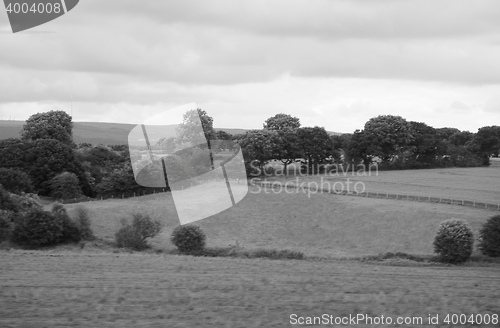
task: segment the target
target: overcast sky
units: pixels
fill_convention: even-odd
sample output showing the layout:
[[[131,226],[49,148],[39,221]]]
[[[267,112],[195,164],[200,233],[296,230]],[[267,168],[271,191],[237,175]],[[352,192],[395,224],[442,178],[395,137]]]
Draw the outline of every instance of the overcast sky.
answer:
[[[180,105],[195,102],[214,118],[215,127],[261,128],[264,120],[280,112],[299,117],[303,126],[323,126],[329,131],[350,132],[362,127],[368,119],[383,114],[400,115],[409,120],[424,122],[435,127],[449,126],[474,132],[483,125],[500,125],[500,1],[423,1],[366,1],[274,0],[230,1],[82,0],[74,9],[58,19],[26,31],[12,34],[5,9],[0,11],[0,116],[24,121],[32,114],[53,109],[70,111],[73,98],[73,121],[89,121],[139,123],[151,116]]]

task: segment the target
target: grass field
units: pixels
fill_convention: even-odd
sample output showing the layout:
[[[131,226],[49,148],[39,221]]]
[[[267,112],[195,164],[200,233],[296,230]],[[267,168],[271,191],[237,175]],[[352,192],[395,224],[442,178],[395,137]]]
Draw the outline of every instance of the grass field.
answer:
[[[444,198],[450,198],[460,200],[466,200],[496,204],[500,204],[500,161],[493,159],[491,167],[467,168],[455,168],[393,171],[377,171],[373,169],[370,173],[366,172],[366,176],[360,176],[355,172],[341,172],[337,175],[291,176],[270,177],[269,180],[284,182],[293,181],[297,178],[301,181],[310,182],[314,181],[320,183],[321,179],[332,186],[336,183],[339,188],[343,186],[347,189],[348,179],[353,185],[358,181],[364,184],[366,192],[373,192]]]
[[[414,322],[406,324],[374,325],[360,320],[361,327],[495,327],[499,324],[479,325],[448,325],[444,321],[447,314],[500,315],[500,263],[471,262],[458,266],[415,262],[398,259],[383,261],[359,261],[366,255],[387,252],[402,252],[431,256],[434,234],[439,223],[445,219],[458,218],[467,220],[476,235],[483,222],[498,212],[451,205],[355,197],[329,194],[277,193],[273,190],[250,187],[250,192],[241,202],[225,211],[197,223],[207,235],[208,246],[238,245],[247,249],[266,248],[298,250],[306,253],[307,260],[277,260],[191,257],[167,254],[173,247],[169,240],[170,233],[179,223],[171,195],[166,193],[126,199],[118,199],[65,205],[70,214],[80,205],[91,212],[93,228],[97,236],[105,240],[112,241],[124,218],[130,220],[132,212],[146,213],[164,222],[163,232],[151,241],[153,248],[164,253],[132,253],[91,243],[82,248],[78,246],[65,246],[37,251],[0,249],[0,327],[173,327],[293,327],[290,316],[318,317],[324,314],[340,317],[363,315],[372,318],[389,317],[395,321],[400,316]],[[430,177],[426,181],[435,191],[467,189],[462,181],[451,182],[459,175],[451,175],[447,188]],[[429,324],[428,315],[439,316],[439,324]],[[481,186],[468,183],[472,190],[466,195],[474,195]],[[404,184],[393,177],[394,185],[402,189]],[[477,169],[475,175],[486,175],[487,170]],[[487,190],[495,191],[488,181]],[[333,324],[316,326],[339,327]],[[423,177],[430,173],[418,171]],[[481,258],[476,250],[473,257]]]
[[[451,205],[434,204],[394,200],[374,199],[325,194],[308,195],[303,193],[286,193],[274,194],[274,191],[252,187],[246,198],[232,208],[196,223],[206,232],[209,246],[225,246],[238,244],[246,248],[284,248],[301,251],[308,255],[335,257],[347,257],[398,251],[419,254],[433,254],[432,244],[435,230],[441,221],[451,218],[460,218],[468,221],[476,234],[483,223],[496,212]],[[122,218],[131,218],[131,213],[138,212],[146,213],[163,222],[165,227],[161,235],[152,240],[156,248],[168,250],[173,248],[169,240],[170,233],[179,224],[172,199],[169,193],[127,199],[98,201],[79,205],[66,205],[70,213],[78,206],[84,206],[92,212],[94,229],[99,237],[110,240],[114,239],[114,234],[120,227]]]
[[[500,302],[498,295],[500,276],[498,267],[458,267],[450,266],[416,267],[385,266],[345,261],[321,262],[316,261],[246,260],[186,257],[169,255],[137,254],[92,254],[68,252],[31,252],[13,251],[0,253],[0,326],[4,328],[16,327],[163,327],[290,327],[290,315],[317,316],[328,314],[340,317],[361,314],[373,317],[389,316],[395,320],[399,316],[421,317],[424,324],[391,325],[395,327],[450,327],[443,322],[446,314],[499,314]],[[429,325],[426,321],[429,314],[439,314],[440,325]],[[363,327],[371,327],[376,325],[359,325]]]

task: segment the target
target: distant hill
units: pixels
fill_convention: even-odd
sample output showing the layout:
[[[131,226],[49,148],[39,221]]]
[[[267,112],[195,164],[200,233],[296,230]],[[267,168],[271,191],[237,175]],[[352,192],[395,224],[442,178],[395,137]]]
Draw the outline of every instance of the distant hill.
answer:
[[[109,123],[93,122],[74,122],[73,137],[75,143],[89,143],[95,145],[99,144],[112,145],[127,144],[129,132],[137,125],[135,124]],[[0,140],[10,138],[19,138],[22,127],[25,123],[25,121],[14,121],[0,120]],[[245,133],[251,129],[222,128],[215,128],[216,131],[223,130],[233,135]],[[165,127],[165,133],[167,137],[173,135],[174,135],[177,125],[170,125]],[[329,134],[341,134],[334,132],[329,132]]]

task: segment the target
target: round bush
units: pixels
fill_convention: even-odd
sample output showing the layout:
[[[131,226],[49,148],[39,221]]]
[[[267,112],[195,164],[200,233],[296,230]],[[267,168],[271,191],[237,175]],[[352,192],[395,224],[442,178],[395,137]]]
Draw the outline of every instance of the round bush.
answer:
[[[63,199],[78,198],[82,196],[82,191],[78,177],[74,173],[68,172],[63,172],[50,180],[51,196],[55,199]]]
[[[52,213],[38,210],[34,210],[21,216],[16,220],[14,229],[12,235],[12,241],[18,244],[34,246],[41,246],[57,244],[63,235],[63,225],[62,221],[56,218]]]
[[[479,248],[483,254],[492,257],[500,257],[500,215],[497,215],[490,218],[483,226],[480,231],[480,239]]]
[[[202,250],[205,246],[206,237],[204,233],[198,226],[190,225],[183,225],[175,228],[172,234],[171,239],[172,242],[180,251],[185,253],[190,252]]]
[[[456,219],[451,219],[442,222],[437,231],[434,242],[434,250],[439,256],[439,258],[442,262],[455,264],[464,262],[472,255],[474,238],[471,230],[465,221]]]

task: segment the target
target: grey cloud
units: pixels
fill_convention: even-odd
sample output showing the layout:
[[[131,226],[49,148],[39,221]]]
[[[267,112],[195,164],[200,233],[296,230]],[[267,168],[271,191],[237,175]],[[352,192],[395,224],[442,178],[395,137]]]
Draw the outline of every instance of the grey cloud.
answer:
[[[127,98],[130,102],[151,103],[164,100],[161,95],[182,98],[190,93],[181,86],[226,85],[267,82],[286,74],[301,77],[351,77],[375,79],[416,80],[468,84],[500,84],[500,48],[493,43],[500,33],[500,23],[495,14],[500,8],[499,1],[413,1],[300,1],[296,0],[258,1],[106,1],[88,0],[82,2],[69,14],[50,23],[56,34],[0,36],[3,51],[0,55],[0,86],[10,91],[0,95],[0,101],[68,99],[67,86],[69,79],[81,84],[74,96],[84,102],[94,101],[111,102]]]

